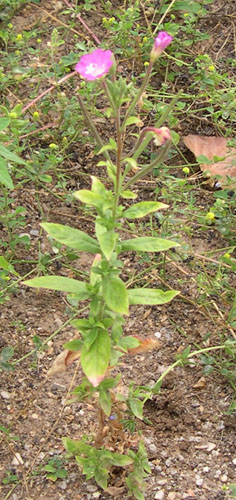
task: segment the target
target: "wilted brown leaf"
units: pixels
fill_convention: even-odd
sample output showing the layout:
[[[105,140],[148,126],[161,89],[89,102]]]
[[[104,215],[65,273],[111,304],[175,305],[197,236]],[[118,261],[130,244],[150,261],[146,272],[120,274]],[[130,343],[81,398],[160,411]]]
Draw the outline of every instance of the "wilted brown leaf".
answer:
[[[183,137],[184,144],[193,152],[196,157],[203,155],[210,160],[212,160],[214,156],[223,157],[225,158],[222,161],[216,162],[209,165],[207,164],[201,164],[200,166],[202,171],[209,171],[211,175],[218,175],[223,177],[224,179],[228,176],[232,177],[236,177],[236,165],[234,164],[236,161],[236,148],[227,147],[227,143],[229,139],[222,137],[206,136],[202,136],[190,134],[190,135]]]
[[[155,339],[151,338],[142,339],[141,337],[135,335],[134,337],[140,342],[140,345],[134,348],[132,348],[128,349],[128,354],[136,354],[134,355],[141,353],[155,349],[160,348],[161,345],[159,341]]]
[[[51,368],[47,371],[47,376],[50,377],[56,374],[65,372],[68,366],[70,366],[73,362],[74,361],[80,357],[80,352],[78,351],[73,351],[66,349],[68,350],[65,350],[56,357]]]

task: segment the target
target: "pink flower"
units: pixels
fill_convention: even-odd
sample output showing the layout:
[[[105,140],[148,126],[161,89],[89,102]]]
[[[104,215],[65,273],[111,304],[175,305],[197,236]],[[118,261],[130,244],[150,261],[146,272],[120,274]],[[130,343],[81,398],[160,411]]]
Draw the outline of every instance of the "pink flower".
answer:
[[[173,38],[173,37],[166,32],[165,31],[161,31],[155,39],[153,47],[151,53],[151,60],[154,61],[155,61],[155,59],[161,55],[161,54],[170,43],[172,42]]]
[[[109,69],[110,69],[114,62],[113,53],[109,50],[96,49],[92,53],[88,54],[82,56],[77,64],[76,63],[75,69],[80,75],[83,78],[89,81],[94,80],[103,76],[108,73]]]
[[[171,136],[169,128],[164,126],[164,127],[152,129],[154,133],[155,131],[156,137],[154,141],[157,146],[162,145],[166,142],[166,141],[171,139]]]

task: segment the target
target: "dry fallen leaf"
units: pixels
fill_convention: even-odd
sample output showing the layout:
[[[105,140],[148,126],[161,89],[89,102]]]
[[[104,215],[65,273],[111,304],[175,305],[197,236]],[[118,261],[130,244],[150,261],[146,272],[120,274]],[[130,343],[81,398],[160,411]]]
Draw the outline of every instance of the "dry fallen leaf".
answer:
[[[201,389],[205,387],[206,385],[206,379],[205,377],[201,377],[193,386],[194,389]]]
[[[142,339],[141,337],[134,335],[134,337],[138,339],[140,343],[140,345],[134,348],[132,348],[128,349],[128,354],[137,354],[155,349],[160,348],[161,345],[159,341],[155,339],[151,338]]]
[[[225,180],[227,176],[236,177],[236,148],[227,147],[227,143],[229,139],[223,137],[205,136],[196,135],[190,134],[190,135],[183,137],[184,144],[193,152],[196,158],[202,155],[206,157],[210,160],[212,160],[214,156],[224,158],[223,160],[210,164],[201,164],[200,166],[202,171],[208,171],[212,175],[217,175],[222,176]]]
[[[51,368],[47,371],[47,376],[50,377],[56,374],[65,372],[68,366],[70,366],[73,362],[74,361],[80,357],[80,352],[78,351],[72,351],[67,349],[60,353],[55,359],[53,363]]]

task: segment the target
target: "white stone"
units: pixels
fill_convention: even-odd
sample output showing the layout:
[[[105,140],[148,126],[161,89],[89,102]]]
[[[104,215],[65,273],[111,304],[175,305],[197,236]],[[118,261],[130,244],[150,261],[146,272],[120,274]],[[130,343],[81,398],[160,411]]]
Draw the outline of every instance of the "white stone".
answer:
[[[155,500],[163,500],[165,492],[163,491],[165,490],[159,490],[155,495]]]
[[[5,399],[9,400],[11,396],[9,392],[5,391],[1,391],[1,396],[4,400]]]
[[[23,465],[23,463],[24,463],[22,458],[20,454],[18,452],[16,453],[15,453],[14,457],[11,463],[11,464],[16,466]]]

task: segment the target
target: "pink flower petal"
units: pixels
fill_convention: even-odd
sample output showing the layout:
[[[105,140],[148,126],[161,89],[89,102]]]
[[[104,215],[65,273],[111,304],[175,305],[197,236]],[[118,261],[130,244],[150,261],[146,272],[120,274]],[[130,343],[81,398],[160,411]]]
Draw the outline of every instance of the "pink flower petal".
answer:
[[[109,50],[105,51],[101,49],[95,49],[92,53],[84,55],[80,58],[80,61],[76,64],[75,69],[80,75],[83,78],[89,81],[91,81],[101,77],[108,73],[110,69],[114,62],[113,53]]]

